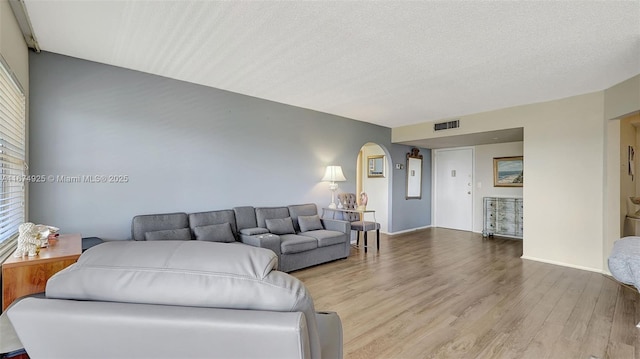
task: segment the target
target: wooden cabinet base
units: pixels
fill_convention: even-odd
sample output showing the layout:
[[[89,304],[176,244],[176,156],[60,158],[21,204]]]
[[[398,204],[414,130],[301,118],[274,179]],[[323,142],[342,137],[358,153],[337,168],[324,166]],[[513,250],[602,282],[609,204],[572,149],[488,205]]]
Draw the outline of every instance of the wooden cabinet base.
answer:
[[[22,350],[18,353],[14,353],[16,354],[11,353],[7,354],[0,354],[0,358],[5,359],[30,359],[30,358],[27,353],[26,353]]]
[[[2,305],[3,311],[16,299],[26,295],[42,292],[45,290],[47,280],[57,272],[71,265],[76,262],[82,251],[82,240],[79,234],[60,235],[55,244],[51,244],[48,248],[43,248],[40,252],[38,256],[17,258],[11,257],[2,264]]]

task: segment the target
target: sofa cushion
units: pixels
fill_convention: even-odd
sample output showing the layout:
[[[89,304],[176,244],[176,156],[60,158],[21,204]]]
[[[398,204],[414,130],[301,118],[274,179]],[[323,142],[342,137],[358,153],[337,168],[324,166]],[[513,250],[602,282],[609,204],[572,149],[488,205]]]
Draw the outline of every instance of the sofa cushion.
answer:
[[[189,228],[188,217],[186,213],[168,213],[164,214],[139,215],[134,217],[132,221],[132,239],[137,240],[145,240],[145,236],[146,232],[165,230],[172,229]]]
[[[318,248],[318,241],[312,237],[294,234],[285,234],[280,236],[281,244],[281,253],[285,254],[289,254],[302,252],[312,250]]]
[[[191,240],[191,231],[187,228],[183,228],[181,229],[174,229],[155,231],[150,231],[145,233],[145,241],[170,240]]]
[[[305,232],[324,229],[323,225],[318,215],[313,215],[311,216],[299,216],[298,219],[300,230],[301,232]]]
[[[288,234],[294,234],[295,232],[292,221],[290,217],[282,218],[266,219],[265,221],[267,229],[272,233],[277,235]]]
[[[213,291],[204,284],[211,281],[221,285],[227,285],[227,280],[244,279],[262,280],[277,266],[277,256],[272,251],[251,246],[201,241],[159,241],[155,242],[111,241],[92,248],[83,253],[75,264],[58,273],[47,282],[46,293],[48,297],[79,299],[105,300],[154,304],[194,305],[207,307],[206,300],[212,297],[220,296],[219,301],[225,300],[225,294]]]
[[[300,216],[308,216],[317,215],[317,208],[316,204],[311,203],[309,204],[292,205],[288,206],[289,213],[293,221],[295,231],[301,231],[298,218]]]
[[[112,241],[91,248],[81,255],[76,263],[55,274],[46,284],[46,294],[48,298],[104,301],[198,307],[279,311],[284,312],[303,312],[309,328],[312,351],[320,358],[319,342],[314,306],[310,294],[301,281],[285,273],[273,270],[277,264],[277,255],[270,250],[243,245],[231,245],[222,243],[199,241],[158,241],[154,242]]]
[[[237,232],[235,214],[233,210],[218,210],[214,211],[210,211],[204,212],[192,213],[188,215],[190,229],[195,233],[195,228],[203,226],[219,224],[229,223],[231,231],[234,235]]]
[[[240,233],[246,235],[250,235],[248,236],[263,234],[269,233],[269,230],[265,228],[255,227],[257,228],[245,228],[240,230]]]
[[[235,237],[232,231],[231,224],[227,222],[222,224],[215,224],[203,226],[199,226],[194,228],[194,233],[197,240],[200,240],[216,242],[226,242],[228,243],[235,242]]]
[[[317,230],[313,231],[304,232],[304,236],[308,236],[316,239],[319,247],[324,247],[337,244],[341,244],[345,242],[348,238],[346,234],[341,232],[329,230]]]
[[[236,222],[237,227],[239,231],[246,228],[254,228],[258,226],[256,218],[255,208],[251,206],[240,206],[238,207],[234,207],[233,210],[235,214]]]
[[[266,228],[266,219],[273,219],[290,217],[288,207],[259,207],[255,209],[257,224],[256,226]]]

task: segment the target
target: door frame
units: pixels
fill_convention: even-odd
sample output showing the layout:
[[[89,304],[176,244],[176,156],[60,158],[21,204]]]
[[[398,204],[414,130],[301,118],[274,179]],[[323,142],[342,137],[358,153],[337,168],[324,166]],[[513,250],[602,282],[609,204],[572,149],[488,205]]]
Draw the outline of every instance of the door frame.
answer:
[[[438,227],[436,208],[437,198],[437,161],[436,156],[438,152],[457,150],[464,150],[466,149],[471,150],[471,184],[470,188],[471,192],[471,227],[469,232],[473,232],[473,221],[475,217],[475,195],[475,172],[476,168],[475,159],[475,146],[461,146],[463,147],[441,148],[432,150],[432,189],[431,218],[432,227]]]
[[[393,196],[391,163],[392,163],[391,155],[387,147],[379,143],[371,141],[367,141],[361,145],[356,158],[356,193],[359,197],[359,193],[370,191],[367,187],[367,163],[365,158],[366,146],[377,146],[383,153],[386,158],[384,162],[384,171],[387,175],[382,178],[377,178],[376,181],[385,181],[384,188],[387,196],[379,197],[381,207],[375,213],[372,219],[369,215],[366,220],[372,221],[375,218],[380,225],[380,232],[387,234],[392,233],[392,212]],[[369,193],[369,204],[374,203],[371,197],[372,193]]]

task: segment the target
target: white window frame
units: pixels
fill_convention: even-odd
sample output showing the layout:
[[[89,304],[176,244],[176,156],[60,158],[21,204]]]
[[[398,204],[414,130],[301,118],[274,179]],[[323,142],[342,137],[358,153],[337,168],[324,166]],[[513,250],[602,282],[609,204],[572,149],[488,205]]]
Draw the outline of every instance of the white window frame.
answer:
[[[26,98],[22,87],[5,60],[0,55],[0,263],[4,260],[16,245],[19,225],[25,222],[26,216],[26,177],[27,173],[26,152]]]

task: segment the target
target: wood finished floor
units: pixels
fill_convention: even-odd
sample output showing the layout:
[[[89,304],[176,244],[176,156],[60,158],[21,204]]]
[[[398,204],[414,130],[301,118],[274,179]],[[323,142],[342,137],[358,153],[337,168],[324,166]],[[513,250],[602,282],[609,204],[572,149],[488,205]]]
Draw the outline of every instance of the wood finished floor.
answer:
[[[601,274],[520,259],[522,248],[522,241],[496,238],[484,240],[479,234],[434,228],[391,237],[381,235],[381,249],[378,253],[374,246],[365,254],[363,249],[353,249],[350,258],[290,273],[305,283],[314,298],[316,309],[336,311],[342,319],[344,334],[344,358],[349,359],[394,358],[592,358],[640,359],[640,330],[634,326],[640,319],[640,296],[637,291],[621,285]]]

